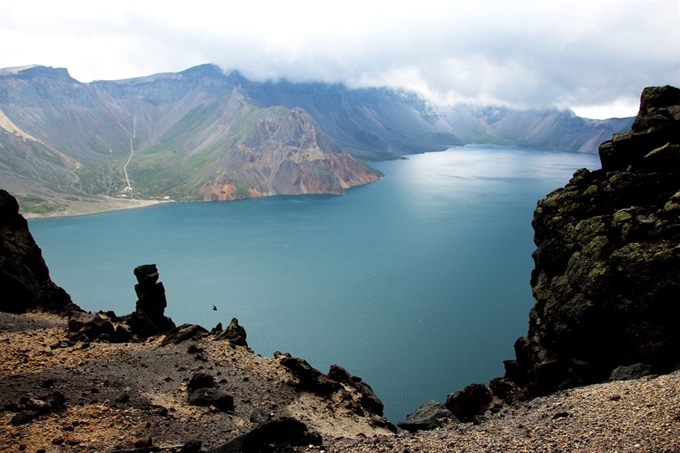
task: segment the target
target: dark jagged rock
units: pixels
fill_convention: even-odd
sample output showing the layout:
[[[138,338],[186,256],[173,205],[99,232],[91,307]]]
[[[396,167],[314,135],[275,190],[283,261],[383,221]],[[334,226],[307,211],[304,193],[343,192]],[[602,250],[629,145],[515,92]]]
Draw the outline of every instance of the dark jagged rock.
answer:
[[[483,384],[471,384],[463,389],[454,393],[448,395],[446,403],[446,407],[462,422],[473,422],[476,416],[483,413],[489,406],[492,400],[491,391]]]
[[[61,288],[52,282],[40,249],[36,244],[28,228],[28,224],[25,218],[19,214],[19,206],[15,198],[4,190],[0,189],[0,286],[4,295],[0,300],[0,311],[14,313],[22,313],[32,309],[38,309],[58,313],[64,313],[70,311],[82,311],[79,307],[72,302],[70,296]]]
[[[69,331],[78,335],[82,335],[91,341],[96,339],[103,335],[107,335],[110,339],[115,336],[115,328],[111,322],[103,318],[98,313],[82,313],[76,313],[70,316],[68,322],[68,327]]]
[[[187,384],[188,396],[188,402],[190,405],[205,406],[213,406],[222,411],[226,412],[234,410],[234,400],[233,396],[215,387],[217,384],[213,376],[204,372],[198,372],[193,375]]]
[[[272,419],[272,414],[264,409],[258,408],[251,413],[250,417],[250,421],[257,424],[261,424],[268,421]]]
[[[193,375],[190,379],[187,385],[187,390],[193,390],[199,388],[213,388],[217,385],[214,377],[207,373],[203,372],[198,372]]]
[[[136,310],[126,318],[126,322],[130,328],[133,334],[141,338],[147,338],[151,336],[166,333],[175,327],[174,323],[170,318],[165,316],[164,313],[167,303],[165,296],[165,290],[162,283],[158,282],[159,275],[155,264],[140,265],[134,269],[134,273],[139,283],[135,287],[135,291],[138,297],[136,304]]]
[[[215,327],[210,330],[210,335],[216,336],[221,333],[223,332],[223,327],[221,322],[219,322]]]
[[[357,390],[361,394],[360,401],[361,407],[370,413],[381,416],[383,416],[384,406],[380,399],[375,394],[371,386],[363,381],[359,376],[351,376],[344,368],[337,365],[331,365],[328,373],[326,377],[330,380],[339,383],[347,385]]]
[[[406,421],[398,423],[398,427],[410,432],[415,432],[419,430],[431,430],[441,425],[443,419],[457,420],[453,413],[440,402],[433,400],[428,400],[420,406],[412,413],[407,415]]]
[[[221,331],[215,336],[215,340],[227,340],[234,345],[247,346],[246,338],[247,338],[246,330],[241,326],[240,326],[237,318],[233,318],[228,326],[225,331]],[[221,328],[221,324],[217,325]],[[213,330],[217,329],[217,327]]]
[[[662,87],[653,87],[645,88],[641,98],[640,110],[632,126],[631,131],[620,134],[615,134],[612,140],[605,142],[600,146],[599,151],[603,170],[607,171],[616,170],[622,171],[644,168],[650,152],[669,143],[676,144],[680,143],[680,131],[676,125],[680,118],[680,90],[669,85]],[[674,163],[678,164],[677,156]]]
[[[202,441],[200,440],[192,440],[187,442],[183,445],[179,451],[179,453],[199,453],[201,450],[202,445]]]
[[[188,402],[190,405],[203,406],[212,406],[224,412],[234,411],[234,400],[233,396],[217,388],[212,388],[202,387],[191,390],[188,395]]]
[[[497,377],[491,380],[489,384],[489,389],[492,393],[493,396],[510,403],[527,399],[527,396],[525,391],[517,386],[514,382],[506,378]]]
[[[533,394],[546,394],[557,389],[607,380],[614,368],[637,363],[651,364],[653,372],[671,371],[680,361],[680,238],[680,89],[667,86],[644,89],[642,94],[640,111],[630,131],[614,137],[600,146],[601,171],[578,170],[566,186],[553,192],[538,203],[533,220],[537,248],[533,255],[535,262],[531,283],[536,304],[531,310],[528,335],[518,339],[515,345],[516,360],[506,361],[506,376]]]
[[[127,342],[132,341],[133,337],[130,331],[124,326],[119,324],[115,327],[115,331],[114,336],[117,342]]]
[[[613,370],[609,378],[610,381],[621,380],[627,380],[638,379],[645,376],[652,374],[652,367],[647,364],[638,363],[628,366],[620,366]]]
[[[209,451],[208,453],[266,453],[289,452],[293,451],[293,447],[299,447],[313,445],[318,446],[322,445],[322,437],[317,433],[309,432],[305,424],[293,418],[286,417],[264,423],[247,433],[238,437],[223,445]]]
[[[351,375],[342,367],[334,364],[331,365],[327,374],[327,377],[331,380],[336,382],[350,385],[352,382]]]
[[[379,416],[383,415],[384,406],[380,399],[376,396],[371,386],[365,382],[359,381],[354,383],[354,387],[359,391],[361,395],[360,402],[362,407],[368,412]]]
[[[162,345],[177,344],[190,339],[194,339],[202,337],[208,334],[208,331],[200,325],[192,324],[183,324],[172,329],[165,337],[162,342]]]
[[[311,366],[308,362],[303,359],[291,357],[290,354],[284,354],[279,356],[281,364],[290,370],[299,381],[299,388],[316,394],[322,396],[327,396],[342,388],[339,383],[331,380],[325,375]]]

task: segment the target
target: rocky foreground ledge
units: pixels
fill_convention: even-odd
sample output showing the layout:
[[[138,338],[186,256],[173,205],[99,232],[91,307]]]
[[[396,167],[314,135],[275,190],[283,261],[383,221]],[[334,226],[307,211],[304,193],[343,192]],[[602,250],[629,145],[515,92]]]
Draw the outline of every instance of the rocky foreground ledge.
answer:
[[[460,423],[454,420],[440,420],[440,427],[430,431],[392,433],[374,424],[381,418],[360,410],[362,394],[345,383],[341,391],[323,395],[299,384],[330,389],[341,383],[304,377],[304,363],[282,354],[263,358],[243,347],[208,336],[164,346],[161,335],[145,342],[115,343],[102,341],[62,345],[68,326],[63,317],[41,313],[0,315],[0,451],[56,452],[169,451],[218,451],[403,452],[640,452],[671,453],[680,451],[680,372],[587,386],[512,404],[480,414],[477,423]],[[283,421],[286,435],[299,441],[268,448],[242,449],[229,442],[266,424],[271,419]],[[233,408],[188,404],[196,384],[206,385],[230,395]],[[288,359],[302,366],[282,365]],[[330,376],[343,374],[336,369]]]
[[[244,346],[235,346],[231,341],[216,339],[220,334],[201,333],[183,341],[175,335],[163,343],[169,336],[153,337],[144,342],[115,343],[106,341],[72,342],[64,339],[69,329],[65,318],[41,313],[15,315],[0,312],[0,451],[250,451],[232,443],[243,442],[243,435],[268,426],[274,432],[268,441],[279,446],[319,444],[336,436],[359,436],[392,435],[387,421],[371,411],[375,409],[364,401],[371,396],[354,384],[337,382],[308,366],[303,360],[279,353],[274,357],[261,357]],[[335,376],[342,375],[341,368],[335,366]]]

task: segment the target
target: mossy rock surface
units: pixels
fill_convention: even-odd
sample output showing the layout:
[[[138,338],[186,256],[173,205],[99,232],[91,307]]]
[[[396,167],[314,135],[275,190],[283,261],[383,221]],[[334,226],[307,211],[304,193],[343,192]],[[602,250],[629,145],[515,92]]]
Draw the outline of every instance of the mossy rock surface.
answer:
[[[565,187],[554,191],[538,202],[533,221],[537,248],[533,255],[536,264],[531,281],[536,304],[530,311],[529,333],[515,342],[516,360],[506,362],[506,377],[534,393],[550,393],[556,389],[606,380],[615,367],[637,363],[650,364],[655,372],[669,371],[680,363],[680,244],[680,118],[680,90],[672,87],[648,88],[643,92],[640,113],[631,131],[617,135],[600,146],[601,170],[578,170]]]

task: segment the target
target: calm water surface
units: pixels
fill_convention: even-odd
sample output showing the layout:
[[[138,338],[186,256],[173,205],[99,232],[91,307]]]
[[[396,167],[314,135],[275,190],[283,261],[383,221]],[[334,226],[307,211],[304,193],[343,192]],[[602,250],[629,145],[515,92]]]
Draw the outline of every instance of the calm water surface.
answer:
[[[176,323],[198,323],[208,328],[237,316],[247,331],[249,346],[264,356],[278,350],[302,357],[324,372],[335,362],[369,382],[386,406],[386,417],[397,423],[426,399],[445,400],[447,394],[473,382],[484,382],[503,374],[502,360],[513,357],[513,341],[527,330],[528,312],[533,303],[528,282],[532,267],[533,233],[530,224],[536,200],[567,182],[576,168],[600,168],[596,155],[485,146],[471,146],[374,165],[387,175],[382,181],[350,190],[345,196],[276,197],[227,203],[177,203],[77,217],[30,220],[30,228],[42,250],[54,281],[70,293],[74,301],[87,310],[114,310],[121,315],[133,311],[135,303],[133,268],[142,263],[156,263],[167,292],[168,313]]]

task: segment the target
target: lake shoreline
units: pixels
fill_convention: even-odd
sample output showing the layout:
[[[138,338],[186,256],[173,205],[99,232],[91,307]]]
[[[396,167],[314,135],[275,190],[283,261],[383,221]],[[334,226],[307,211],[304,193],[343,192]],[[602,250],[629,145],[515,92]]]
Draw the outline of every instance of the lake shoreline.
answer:
[[[130,200],[107,197],[105,197],[106,202],[95,206],[87,207],[82,204],[72,205],[65,211],[57,211],[46,214],[27,213],[20,210],[21,214],[24,218],[33,220],[38,219],[82,216],[106,212],[122,210],[135,209],[143,208],[164,203],[176,202],[173,200],[148,200],[134,199]],[[101,206],[101,208],[97,208],[96,206]],[[107,202],[110,205],[106,206]]]

